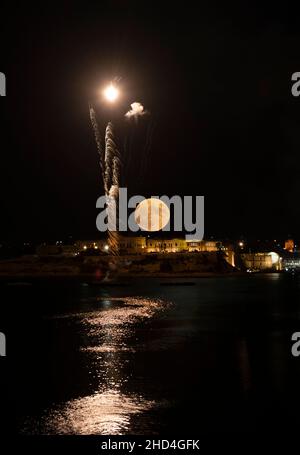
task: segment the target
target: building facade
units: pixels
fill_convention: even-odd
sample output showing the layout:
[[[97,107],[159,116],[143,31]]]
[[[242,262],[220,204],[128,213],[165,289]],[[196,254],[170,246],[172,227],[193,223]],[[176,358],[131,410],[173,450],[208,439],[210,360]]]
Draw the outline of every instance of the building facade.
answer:
[[[222,251],[226,260],[230,265],[234,266],[234,252],[232,248],[223,245],[218,241],[206,240],[198,241],[187,241],[181,238],[165,239],[153,238],[142,236],[133,236],[127,237],[119,235],[119,253],[125,255],[138,255],[155,253],[159,254],[164,253],[183,253],[212,252]],[[37,248],[37,254],[41,256],[57,255],[66,256],[74,256],[85,252],[92,255],[103,254],[109,254],[109,246],[107,238],[97,240],[77,240],[74,245],[42,245]]]
[[[221,242],[215,241],[187,241],[181,238],[166,239],[152,238],[142,236],[128,237],[119,235],[119,243],[120,253],[129,254],[160,253],[197,252],[216,252],[223,248]],[[80,240],[75,242],[75,245],[78,251],[82,251],[92,249],[97,249],[108,252],[108,244],[107,240]]]
[[[277,253],[273,252],[257,252],[255,253],[245,253],[241,254],[241,258],[244,264],[248,271],[265,271],[272,270],[277,271],[282,269],[282,260]]]
[[[300,269],[300,255],[298,252],[287,257],[284,257],[283,260],[282,266],[285,271],[299,271]]]
[[[295,247],[294,240],[292,239],[287,239],[285,242],[285,244],[284,249],[288,252],[293,253],[295,251]]]
[[[200,240],[202,241],[194,240],[187,240],[189,241],[185,241],[187,246],[187,250],[190,252],[215,252],[220,250],[222,246],[221,242],[213,241],[208,241]]]
[[[187,242],[183,239],[176,238],[172,239],[155,239],[147,238],[146,243],[147,249],[146,247],[146,252],[149,253],[162,253],[160,252],[172,253],[188,251]]]

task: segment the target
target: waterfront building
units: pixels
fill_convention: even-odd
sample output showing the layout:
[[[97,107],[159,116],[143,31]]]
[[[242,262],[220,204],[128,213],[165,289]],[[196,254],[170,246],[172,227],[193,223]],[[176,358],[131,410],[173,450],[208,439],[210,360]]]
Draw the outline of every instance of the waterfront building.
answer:
[[[187,243],[185,239],[176,238],[170,239],[159,239],[147,238],[147,248],[146,252],[149,253],[158,253],[167,252],[165,253],[187,252],[188,248]]]
[[[292,239],[287,239],[285,242],[285,244],[284,249],[288,252],[289,252],[293,253],[295,249],[295,247],[294,240]]]
[[[282,265],[283,269],[287,271],[300,270],[300,255],[299,253],[295,253],[293,254],[292,254],[283,258]]]
[[[241,258],[244,264],[248,271],[263,271],[274,270],[278,271],[282,269],[282,258],[275,252],[257,252],[253,253],[245,253],[241,254]]]
[[[210,240],[192,241],[187,241],[183,238],[174,238],[170,239],[158,238],[154,238],[143,236],[129,236],[119,235],[119,253],[122,255],[134,255],[151,254],[155,253],[159,254],[164,253],[168,254],[173,253],[210,253],[223,252],[225,260],[234,267],[235,263],[234,248],[230,245],[224,245],[219,241]],[[109,254],[109,245],[107,239],[99,239],[97,240],[77,240],[74,245],[42,245],[38,247],[36,251],[39,256],[57,255],[70,256],[76,256],[77,254],[85,252],[92,255],[103,254]]]

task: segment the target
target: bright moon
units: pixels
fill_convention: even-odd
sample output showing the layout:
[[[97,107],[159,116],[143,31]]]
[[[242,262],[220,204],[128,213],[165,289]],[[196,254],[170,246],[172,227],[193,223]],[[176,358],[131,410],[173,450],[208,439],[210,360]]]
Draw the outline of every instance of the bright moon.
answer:
[[[119,94],[119,92],[117,88],[112,84],[110,84],[104,91],[104,95],[107,100],[111,102],[113,102],[118,98]]]
[[[149,231],[158,231],[162,229],[166,226],[170,219],[170,211],[168,207],[165,203],[160,200],[156,198],[148,198],[139,203],[135,210],[135,222],[139,225],[142,230]]]

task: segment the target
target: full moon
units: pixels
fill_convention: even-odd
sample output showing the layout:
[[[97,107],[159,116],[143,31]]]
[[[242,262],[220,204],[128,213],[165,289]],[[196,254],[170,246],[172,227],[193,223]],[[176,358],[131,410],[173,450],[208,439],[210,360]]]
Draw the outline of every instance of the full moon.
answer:
[[[146,199],[139,203],[135,210],[135,221],[138,226],[143,230],[152,232],[162,230],[166,226],[170,219],[170,211],[167,205],[162,201],[156,198],[150,198]]]

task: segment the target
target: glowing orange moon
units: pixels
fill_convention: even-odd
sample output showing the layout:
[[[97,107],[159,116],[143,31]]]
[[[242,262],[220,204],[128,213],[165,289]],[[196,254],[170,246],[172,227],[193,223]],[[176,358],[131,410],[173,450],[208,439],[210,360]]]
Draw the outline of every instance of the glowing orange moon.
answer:
[[[154,232],[163,229],[168,223],[170,219],[170,211],[167,205],[162,201],[158,199],[154,198],[146,199],[139,203],[135,210],[135,221],[139,226],[142,230]]]

